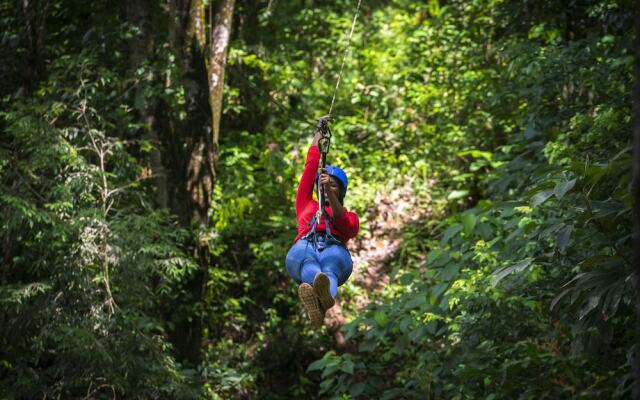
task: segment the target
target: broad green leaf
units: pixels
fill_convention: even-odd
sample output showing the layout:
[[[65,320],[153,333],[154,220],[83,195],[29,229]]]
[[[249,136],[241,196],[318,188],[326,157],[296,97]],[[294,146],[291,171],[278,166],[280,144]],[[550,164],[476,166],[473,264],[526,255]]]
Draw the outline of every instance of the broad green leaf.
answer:
[[[349,360],[346,360],[341,364],[340,369],[344,372],[349,374],[353,374],[354,370],[354,365],[353,361]]]
[[[376,341],[372,339],[367,339],[360,343],[358,347],[358,351],[361,352],[370,352],[375,349],[376,345]]]
[[[568,294],[574,290],[572,288],[568,288],[566,289],[565,289],[558,295],[554,298],[550,304],[550,310],[553,310],[558,303]]]
[[[561,199],[567,192],[573,188],[576,182],[576,178],[568,181],[559,183],[554,187],[553,191],[556,198]]]
[[[310,364],[307,369],[307,372],[309,372],[323,369],[327,363],[327,360],[323,358],[315,361]]]
[[[440,242],[443,247],[452,237],[460,232],[463,228],[464,227],[460,224],[457,223],[450,226],[446,229]]]
[[[430,321],[425,325],[426,329],[427,332],[433,335],[435,334],[437,329],[438,323],[436,320],[431,320],[433,321]]]
[[[448,264],[445,268],[440,271],[439,277],[444,281],[449,281],[453,279],[458,273],[460,269],[460,264],[453,262]]]
[[[457,153],[458,156],[461,156],[470,155],[475,158],[483,158],[487,161],[492,161],[493,154],[492,153],[488,151],[476,150],[465,150],[467,151],[462,151]]]
[[[411,332],[408,335],[409,340],[412,342],[416,342],[419,338],[423,337],[426,331],[426,327],[424,325],[415,329]]]
[[[337,366],[333,365],[327,365],[327,367],[322,370],[321,378],[324,379],[334,374],[339,370]]]
[[[538,238],[542,239],[556,232],[565,226],[564,224],[560,223],[549,226],[542,231],[538,234]]]
[[[426,264],[431,264],[440,257],[443,253],[443,251],[439,249],[435,249],[431,251],[430,251],[426,259]]]
[[[580,309],[578,317],[581,320],[597,307],[600,302],[601,298],[599,295],[594,295],[589,297],[586,304]]]
[[[427,300],[423,293],[417,293],[412,295],[411,299],[406,303],[404,308],[408,310],[412,309],[417,308],[427,303]]]
[[[437,304],[440,297],[449,287],[449,283],[443,283],[435,285],[431,288],[430,293],[430,303],[431,305],[435,305]]]
[[[556,239],[556,246],[561,254],[565,254],[568,243],[573,229],[573,225],[568,225],[570,226],[566,226],[558,232]]]
[[[428,10],[431,16],[436,17],[440,14],[440,4],[438,0],[429,0],[428,5]]]
[[[448,252],[444,252],[442,256],[435,260],[432,264],[433,267],[441,267],[448,263],[451,259],[451,257],[449,253]]]
[[[528,258],[515,264],[500,270],[494,274],[494,278],[492,282],[492,287],[496,287],[499,282],[507,276],[512,273],[518,273],[530,266],[533,260],[534,259]]]
[[[379,310],[375,312],[374,317],[375,321],[382,327],[386,326],[387,322],[388,322],[388,318],[387,314],[380,310]]]
[[[609,319],[615,315],[618,309],[618,307],[624,295],[625,288],[625,284],[622,282],[617,282],[619,283],[608,291],[602,304],[602,313],[605,320]]]
[[[554,190],[552,189],[549,189],[536,193],[530,200],[530,205],[534,208],[542,204],[554,194]]]
[[[465,235],[466,234],[470,234],[474,227],[475,227],[477,219],[475,214],[472,212],[464,212],[461,217]]]
[[[447,200],[456,200],[462,198],[463,198],[469,194],[469,191],[467,190],[455,190],[451,191],[447,198]]]
[[[606,201],[592,201],[591,204],[592,205],[594,218],[599,219],[605,218],[609,217],[613,215],[617,216],[629,211],[630,211],[630,207],[627,206],[623,203],[611,200]]]
[[[477,223],[476,231],[479,236],[486,240],[489,240],[494,234],[493,226],[490,224],[486,222],[482,222],[478,224]]]

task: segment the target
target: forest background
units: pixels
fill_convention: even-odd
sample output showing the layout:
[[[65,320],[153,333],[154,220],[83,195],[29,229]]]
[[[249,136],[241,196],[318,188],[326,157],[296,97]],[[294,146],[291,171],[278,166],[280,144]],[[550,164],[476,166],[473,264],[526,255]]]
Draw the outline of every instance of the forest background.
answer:
[[[363,217],[354,276],[341,290],[340,303],[321,328],[308,324],[283,264],[295,234],[294,193],[317,117],[327,113],[355,10],[356,1],[284,0],[153,1],[1,0],[0,189],[2,260],[0,271],[0,397],[4,399],[62,398],[283,399],[289,398],[392,399],[516,399],[632,398],[638,349],[636,272],[640,248],[632,255],[632,198],[632,162],[631,147],[635,25],[640,7],[631,0],[495,0],[363,1],[335,105],[330,163],[344,166],[351,179],[346,205]]]

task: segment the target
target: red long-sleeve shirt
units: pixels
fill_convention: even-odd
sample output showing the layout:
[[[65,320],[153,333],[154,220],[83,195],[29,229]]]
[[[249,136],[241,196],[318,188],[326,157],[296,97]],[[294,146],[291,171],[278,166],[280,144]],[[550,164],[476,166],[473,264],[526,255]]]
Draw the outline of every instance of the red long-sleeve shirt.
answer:
[[[318,202],[313,199],[313,195],[315,184],[315,180],[318,169],[320,158],[320,152],[317,146],[313,145],[308,149],[304,170],[297,190],[296,199],[297,233],[296,241],[308,233],[312,228],[309,223],[317,211],[319,206]],[[339,217],[334,217],[332,208],[328,205],[324,208],[332,218],[332,222],[330,222],[331,234],[345,244],[350,239],[356,236],[359,230],[359,218],[355,213],[344,210],[343,214]],[[317,231],[325,231],[325,218],[322,218],[317,227]],[[329,204],[328,198],[326,203]]]

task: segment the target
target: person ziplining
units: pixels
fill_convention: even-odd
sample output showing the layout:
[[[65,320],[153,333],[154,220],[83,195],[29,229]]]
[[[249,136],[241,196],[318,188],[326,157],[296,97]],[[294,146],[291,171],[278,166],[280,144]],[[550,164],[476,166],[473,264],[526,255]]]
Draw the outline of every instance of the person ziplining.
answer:
[[[351,274],[353,266],[351,256],[345,244],[357,235],[359,228],[359,219],[356,214],[345,209],[343,203],[347,191],[348,181],[346,173],[339,167],[326,165],[326,158],[330,147],[331,133],[329,124],[332,119],[331,115],[343,72],[361,3],[359,0],[355,12],[328,114],[318,119],[314,138],[308,151],[304,169],[296,194],[296,212],[298,232],[293,245],[287,254],[285,264],[289,275],[299,284],[298,295],[304,306],[311,321],[316,324],[321,324],[327,310],[334,306],[338,287],[344,284]],[[313,199],[314,185],[317,189],[318,201]]]
[[[287,254],[285,265],[290,276],[299,284],[298,295],[306,310],[311,321],[316,324],[321,324],[327,310],[334,306],[338,287],[345,283],[351,274],[353,265],[350,254],[346,247],[348,240],[355,237],[359,230],[359,219],[356,214],[345,209],[343,202],[348,188],[348,179],[346,174],[339,166],[325,165],[330,143],[330,132],[328,124],[332,117],[328,115],[318,119],[318,125],[311,145],[308,150],[304,170],[296,193],[296,211],[298,232],[293,245]],[[317,187],[318,201],[313,198],[314,187]],[[319,170],[321,159],[323,164]]]

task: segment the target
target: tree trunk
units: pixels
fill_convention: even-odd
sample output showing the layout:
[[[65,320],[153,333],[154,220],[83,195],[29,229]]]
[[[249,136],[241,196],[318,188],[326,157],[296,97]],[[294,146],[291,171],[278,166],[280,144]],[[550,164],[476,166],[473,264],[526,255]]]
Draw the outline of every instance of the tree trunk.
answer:
[[[45,66],[42,51],[44,44],[46,25],[50,4],[49,0],[45,0],[41,2],[37,0],[22,0],[22,9],[25,20],[25,28],[27,35],[27,58],[24,71],[24,82],[23,86],[25,94],[29,94],[38,81],[44,76]]]
[[[185,285],[189,296],[183,300],[194,309],[200,309],[196,305],[203,302],[206,292],[206,285],[209,278],[210,255],[207,231],[211,228],[209,213],[215,177],[215,166],[218,156],[218,143],[224,81],[224,72],[234,6],[234,0],[217,1],[209,10],[211,29],[207,44],[205,12],[202,0],[171,0],[170,5],[171,22],[170,27],[171,41],[179,64],[181,85],[184,91],[186,120],[177,141],[179,145],[169,150],[177,156],[172,173],[177,191],[170,203],[173,210],[179,217],[182,227],[196,228],[197,236],[194,245],[194,254],[199,262],[199,269]],[[181,359],[195,365],[199,363],[202,338],[202,314],[196,311],[195,315],[178,315],[171,336]]]
[[[161,208],[168,208],[168,190],[166,172],[162,160],[161,143],[158,136],[154,105],[150,104],[144,93],[144,85],[138,84],[135,91],[134,106],[139,115],[139,119],[142,123],[141,136],[150,141],[154,147],[149,158],[155,189],[155,206]],[[128,19],[131,24],[139,29],[139,33],[129,41],[129,57],[132,77],[147,62],[151,61],[152,57],[154,41],[151,29],[152,21],[150,14],[154,12],[152,5],[149,0],[128,1],[126,6]]]
[[[634,70],[635,80],[633,90],[633,129],[632,172],[633,225],[633,246],[634,250],[633,259],[636,270],[637,316],[636,322],[638,330],[636,334],[640,334],[640,1],[636,1],[636,11],[635,20],[636,36],[634,44],[635,58]],[[636,377],[634,398],[640,399],[640,362],[638,362],[638,352],[640,349],[636,349],[635,376]]]
[[[227,55],[235,0],[223,0],[214,2],[216,6],[213,17],[209,50],[209,63],[208,67],[209,87],[209,97],[212,116],[213,137],[214,147],[214,164],[217,160],[218,152],[217,148],[219,139],[220,123],[223,106],[222,102],[223,98],[224,76]]]

